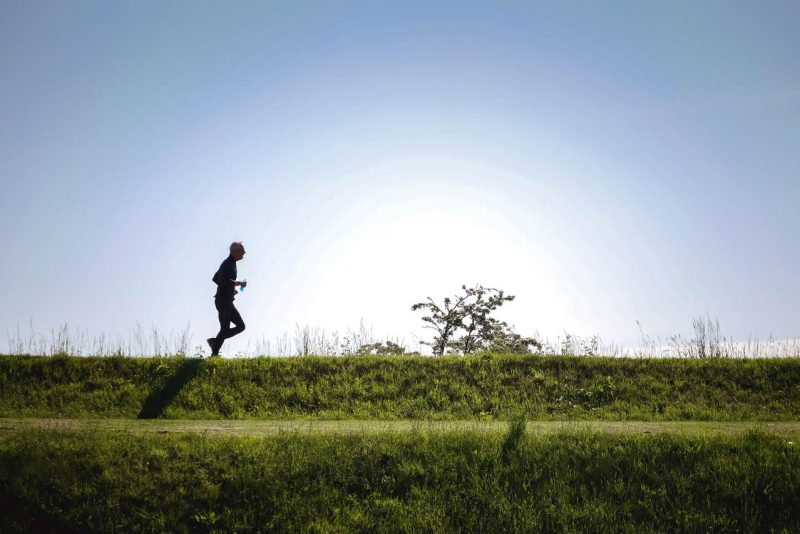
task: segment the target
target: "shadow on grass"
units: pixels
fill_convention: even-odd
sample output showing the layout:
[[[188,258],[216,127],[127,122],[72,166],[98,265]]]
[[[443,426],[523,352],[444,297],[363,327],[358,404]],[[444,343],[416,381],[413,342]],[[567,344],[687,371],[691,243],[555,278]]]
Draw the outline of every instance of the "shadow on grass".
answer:
[[[196,374],[202,360],[201,358],[190,358],[180,364],[177,370],[166,382],[163,387],[152,392],[147,398],[140,412],[137,417],[139,419],[151,419],[160,417],[166,408],[181,390]]]

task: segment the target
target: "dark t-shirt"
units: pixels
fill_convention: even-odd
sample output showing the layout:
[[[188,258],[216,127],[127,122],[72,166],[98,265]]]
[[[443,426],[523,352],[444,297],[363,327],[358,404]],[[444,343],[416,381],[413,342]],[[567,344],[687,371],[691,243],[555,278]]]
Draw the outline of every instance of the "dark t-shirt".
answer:
[[[216,283],[218,287],[215,296],[216,299],[233,301],[236,292],[234,284],[237,278],[236,260],[229,256],[221,264],[218,270],[213,276],[212,281]]]

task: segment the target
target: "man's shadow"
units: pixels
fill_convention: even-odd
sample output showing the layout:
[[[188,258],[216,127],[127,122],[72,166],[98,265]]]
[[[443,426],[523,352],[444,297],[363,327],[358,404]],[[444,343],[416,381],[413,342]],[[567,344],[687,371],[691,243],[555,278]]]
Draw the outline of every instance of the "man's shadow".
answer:
[[[195,376],[202,360],[201,358],[189,358],[182,362],[176,371],[166,382],[162,388],[155,390],[147,397],[141,410],[137,417],[139,419],[151,419],[160,417],[166,408],[172,401],[186,384]]]

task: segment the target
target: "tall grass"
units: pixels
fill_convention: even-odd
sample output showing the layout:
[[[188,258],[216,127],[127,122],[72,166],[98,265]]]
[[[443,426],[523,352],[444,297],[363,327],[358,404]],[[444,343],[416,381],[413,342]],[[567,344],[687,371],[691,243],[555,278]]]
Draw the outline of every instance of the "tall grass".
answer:
[[[7,332],[8,355],[123,356],[207,356],[209,351],[205,343],[192,347],[193,336],[190,331],[190,323],[180,332],[163,333],[153,324],[148,331],[138,321],[127,336],[91,335],[87,330],[71,327],[65,323],[56,329],[51,329],[46,334],[36,331],[31,322],[25,334],[18,326],[13,332]],[[245,349],[228,355],[238,357],[252,357],[266,355],[281,357],[314,355],[327,356],[345,356],[357,354],[360,348],[378,341],[371,327],[367,327],[362,320],[358,327],[343,332],[326,330],[321,328],[297,324],[293,333],[285,332],[272,339],[263,336],[256,340],[248,340]],[[382,342],[390,341],[407,348],[408,352],[414,352],[404,340],[387,336]],[[223,347],[224,354],[227,347]]]
[[[27,354],[31,355],[110,356],[134,356],[199,355],[202,351],[202,347],[197,345],[191,353],[192,336],[189,322],[181,331],[165,333],[159,331],[156,325],[152,325],[148,332],[138,321],[127,337],[103,335],[90,335],[88,331],[71,327],[65,322],[58,328],[52,328],[46,333],[36,332],[31,321],[27,333],[23,334],[18,324],[14,332],[7,332],[8,354],[15,355]]]
[[[544,338],[538,355],[555,356],[600,356],[650,358],[775,358],[800,356],[800,338],[762,340],[755,338],[737,341],[721,334],[719,321],[706,316],[692,318],[693,336],[686,338],[677,333],[664,339],[646,334],[641,323],[637,322],[641,334],[640,343],[635,347],[627,347],[612,341],[606,341],[600,335],[580,336],[566,332],[554,339]],[[46,334],[36,332],[31,323],[26,334],[17,326],[15,331],[7,333],[9,355],[23,355],[164,356],[170,355],[203,356],[210,352],[204,343],[193,346],[189,323],[179,332],[162,333],[155,324],[148,331],[138,323],[126,336],[90,335],[87,331],[70,327],[66,323]],[[425,354],[430,350],[417,340],[412,343],[393,337],[378,338],[362,319],[357,327],[342,332],[305,325],[296,324],[294,332],[285,332],[273,338],[249,339],[243,350],[228,353],[228,347],[223,347],[223,355],[237,357],[276,356],[347,356],[359,354],[359,349],[377,342],[394,342],[412,354]]]
[[[623,351],[622,355],[633,355],[641,357],[717,358],[721,357],[734,358],[775,358],[800,356],[800,338],[780,339],[769,338],[765,340],[750,338],[744,341],[737,341],[722,335],[718,319],[699,316],[692,319],[694,335],[688,339],[678,335],[668,336],[664,342],[661,338],[654,338],[644,333],[641,323],[637,322],[641,335],[640,347]]]
[[[358,354],[361,348],[379,342],[391,341],[405,348],[409,353],[414,352],[404,340],[391,337],[380,339],[376,337],[371,326],[367,327],[362,319],[357,328],[347,329],[343,334],[336,330],[330,331],[317,327],[296,324],[293,336],[286,332],[273,339],[263,336],[253,344],[249,340],[245,350],[236,354],[241,357],[266,355],[279,357],[288,356],[306,356],[310,355],[327,356],[346,356]],[[422,345],[417,344],[417,353]]]

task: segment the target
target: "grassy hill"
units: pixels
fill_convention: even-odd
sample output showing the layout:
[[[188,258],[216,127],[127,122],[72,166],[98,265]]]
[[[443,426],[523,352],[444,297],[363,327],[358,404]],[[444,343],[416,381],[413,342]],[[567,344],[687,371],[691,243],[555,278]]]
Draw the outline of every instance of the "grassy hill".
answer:
[[[0,356],[0,417],[57,417],[209,419],[429,419],[456,420],[509,419],[520,416],[533,420],[642,420],[792,421],[800,416],[800,358],[743,360],[737,359],[645,359],[495,355],[463,357],[313,357],[224,359],[34,356]]]

